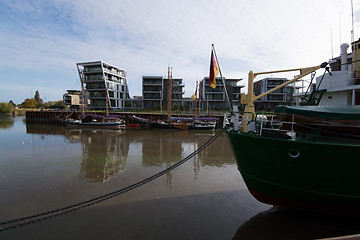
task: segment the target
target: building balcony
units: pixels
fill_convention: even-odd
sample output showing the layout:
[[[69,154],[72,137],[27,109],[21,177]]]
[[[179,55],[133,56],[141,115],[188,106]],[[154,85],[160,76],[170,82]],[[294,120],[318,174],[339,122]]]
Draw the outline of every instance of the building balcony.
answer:
[[[106,96],[90,96],[87,98],[92,99],[106,99]]]
[[[159,94],[163,92],[161,91],[155,91],[153,90],[154,91],[150,90],[146,91],[148,90],[143,90],[143,94]]]
[[[146,97],[147,95],[147,99],[149,99],[154,96],[162,96],[158,93],[160,92],[143,92],[143,96],[145,96]]]
[[[182,99],[183,98],[182,95],[172,95],[172,99]]]
[[[271,88],[276,87],[280,85],[284,83],[276,84],[269,84],[269,83],[264,87],[273,87]]]
[[[163,86],[163,84],[161,83],[144,83],[141,85],[146,86]]]
[[[222,102],[225,100],[223,99],[205,99],[202,101],[209,102]]]
[[[212,90],[214,90],[213,88],[208,85],[205,86],[205,91]],[[218,84],[217,82],[216,87],[216,88],[214,89],[219,88],[223,89],[223,87],[224,89],[223,84]]]
[[[118,79],[106,78],[107,81],[112,82],[117,84],[121,83],[121,79]]]
[[[126,77],[124,72],[119,71],[115,70],[110,70],[105,68],[104,71],[105,73],[116,76],[124,78]]]
[[[285,92],[273,92],[269,94],[268,95],[268,96],[273,95],[284,95],[287,93]]]
[[[149,101],[147,102],[156,101],[161,101],[164,99],[158,98],[144,98],[143,101]]]
[[[270,102],[275,103],[273,102],[283,103],[287,101],[284,99],[282,100],[265,100],[262,102]]]
[[[217,92],[205,92],[206,95],[222,95],[225,93],[223,92],[219,92],[221,91]]]
[[[104,82],[104,79],[88,79],[83,81],[85,82],[83,83],[91,83],[100,82]]]
[[[180,92],[172,91],[172,94],[176,95],[180,95],[181,93],[181,95],[185,94],[185,91]]]
[[[106,90],[105,86],[104,88],[86,88],[87,91],[106,91]]]
[[[91,73],[89,74],[96,73],[102,73],[102,69],[100,68],[98,69],[84,69],[83,72],[84,74],[88,74]]]

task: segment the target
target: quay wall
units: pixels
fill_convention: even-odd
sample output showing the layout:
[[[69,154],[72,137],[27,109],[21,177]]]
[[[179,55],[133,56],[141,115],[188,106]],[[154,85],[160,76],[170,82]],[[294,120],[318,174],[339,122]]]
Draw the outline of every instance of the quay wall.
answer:
[[[68,118],[77,119],[81,119],[81,112],[63,111],[26,111],[26,122],[33,123],[38,123],[61,124],[65,124],[65,120]],[[134,115],[141,118],[158,120],[157,119],[163,120],[167,120],[167,113],[149,113],[127,112],[109,112],[109,115],[114,116],[118,116],[121,118],[125,118],[126,122],[131,123],[131,116]],[[219,124],[222,124],[223,120],[223,115],[217,114],[202,115],[202,117],[215,117],[219,119]],[[193,117],[193,115],[187,114],[172,114],[172,117]],[[103,116],[106,114],[103,112],[92,112],[87,114],[101,115]]]

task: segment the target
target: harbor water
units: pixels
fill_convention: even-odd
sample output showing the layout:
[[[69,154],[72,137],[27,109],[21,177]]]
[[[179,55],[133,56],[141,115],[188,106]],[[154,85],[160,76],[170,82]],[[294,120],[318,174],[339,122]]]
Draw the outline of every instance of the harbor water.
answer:
[[[310,212],[280,209],[259,202],[250,195],[238,170],[226,135],[224,133],[198,154],[183,164],[160,177],[139,187],[107,200],[72,212],[38,222],[0,232],[0,239],[308,239],[333,237],[360,233],[360,219],[357,215]],[[149,177],[167,168],[191,154],[215,134],[215,131],[207,130],[200,131],[162,130],[104,130],[70,129],[63,126],[44,124],[26,124],[23,118],[0,118],[0,222],[40,213],[92,199],[123,188]]]

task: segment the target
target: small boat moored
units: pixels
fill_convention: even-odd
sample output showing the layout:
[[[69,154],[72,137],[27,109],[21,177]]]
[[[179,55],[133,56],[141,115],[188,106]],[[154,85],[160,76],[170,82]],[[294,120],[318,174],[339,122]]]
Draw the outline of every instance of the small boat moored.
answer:
[[[74,127],[95,128],[102,128],[121,129],[125,129],[126,125],[124,119],[122,119],[116,116],[110,116],[106,118],[102,116],[94,115],[88,115],[83,118],[79,120],[75,120],[69,119],[65,121],[68,126],[70,127]]]

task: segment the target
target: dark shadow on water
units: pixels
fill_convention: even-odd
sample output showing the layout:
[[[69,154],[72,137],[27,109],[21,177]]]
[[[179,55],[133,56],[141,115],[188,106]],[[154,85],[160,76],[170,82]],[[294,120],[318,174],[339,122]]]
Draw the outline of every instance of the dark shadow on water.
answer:
[[[235,240],[242,239],[293,239],[317,239],[335,237],[350,235],[360,234],[360,215],[352,214],[329,213],[288,209],[274,207],[267,211],[259,213],[241,225],[238,229],[233,239]]]
[[[236,231],[239,222],[244,222],[258,212],[266,210],[270,206],[255,202],[246,190],[219,192],[182,196],[170,198],[157,197],[155,192],[153,199],[144,201],[124,202],[128,197],[132,197],[130,192],[98,205],[45,221],[0,233],[0,239],[24,239],[24,235],[28,239],[77,239],[158,239],[231,239]]]

